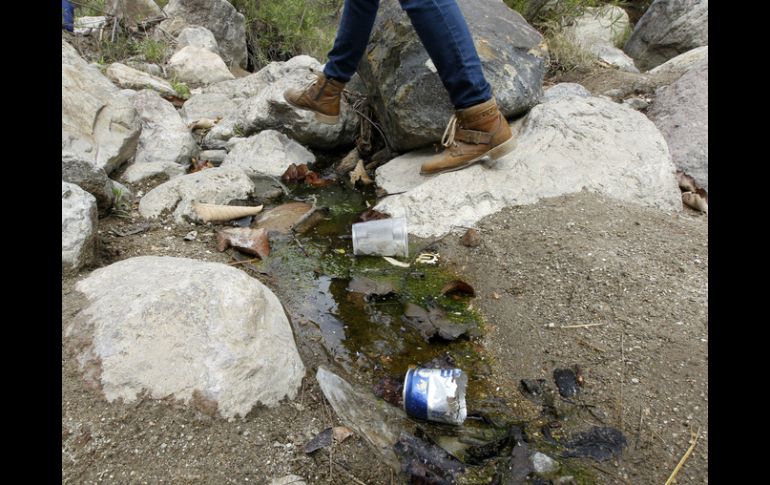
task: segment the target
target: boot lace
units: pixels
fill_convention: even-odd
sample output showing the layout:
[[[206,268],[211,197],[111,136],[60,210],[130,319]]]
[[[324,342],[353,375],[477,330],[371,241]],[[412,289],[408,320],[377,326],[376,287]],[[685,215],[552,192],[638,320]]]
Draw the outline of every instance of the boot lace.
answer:
[[[456,115],[457,114],[453,114],[449,121],[449,122],[442,137],[442,145],[448,148],[453,147],[457,145],[455,141],[455,135],[458,123],[458,119]]]

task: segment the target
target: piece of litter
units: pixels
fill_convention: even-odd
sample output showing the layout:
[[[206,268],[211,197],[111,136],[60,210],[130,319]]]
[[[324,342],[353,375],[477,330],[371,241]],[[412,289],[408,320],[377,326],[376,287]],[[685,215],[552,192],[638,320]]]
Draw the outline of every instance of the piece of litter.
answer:
[[[426,252],[418,255],[416,259],[415,258],[415,263],[421,264],[434,265],[438,263],[439,257],[438,253],[430,253]]]
[[[384,256],[383,259],[392,265],[399,267],[405,268],[409,268],[411,266],[407,263],[401,262],[395,259],[390,257]]]

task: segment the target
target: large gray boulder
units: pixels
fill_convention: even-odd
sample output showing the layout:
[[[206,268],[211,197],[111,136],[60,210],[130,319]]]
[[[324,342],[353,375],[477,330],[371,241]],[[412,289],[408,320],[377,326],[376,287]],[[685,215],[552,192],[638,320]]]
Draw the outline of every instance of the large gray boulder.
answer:
[[[106,76],[118,86],[125,89],[139,90],[144,89],[152,89],[165,96],[177,96],[176,92],[170,83],[164,79],[120,63],[113,63],[106,69]]]
[[[632,59],[621,50],[615,46],[615,40],[621,36],[630,26],[628,14],[621,8],[613,5],[606,5],[601,7],[587,8],[583,14],[575,20],[574,24],[566,27],[564,31],[566,36],[575,44],[608,64],[629,72],[639,72]]]
[[[121,180],[132,184],[147,181],[153,181],[164,182],[177,177],[185,175],[187,168],[174,162],[147,162],[145,163],[136,163],[129,165],[121,175]]]
[[[95,258],[96,245],[97,207],[95,198],[76,185],[62,181],[62,270],[66,273],[75,272],[85,265],[91,263]]]
[[[386,135],[396,151],[404,151],[427,145],[439,141],[454,109],[433,64],[397,0],[382,0],[367,52],[359,66],[358,71]],[[458,0],[458,4],[467,21],[482,63],[484,73],[505,116],[510,116],[525,112],[537,103],[542,93],[542,82],[547,68],[548,58],[542,36],[517,13],[499,0]]]
[[[697,64],[670,86],[660,88],[656,93],[655,99],[647,113],[648,117],[653,121],[665,138],[675,165],[693,178],[702,187],[708,191],[708,61],[704,60]]]
[[[500,159],[490,168],[478,165],[459,171],[428,177],[418,175],[420,164],[435,154],[409,154],[391,161],[378,169],[376,173],[377,184],[392,193],[407,190],[402,194],[387,197],[374,208],[395,216],[406,216],[410,233],[422,237],[439,236],[460,227],[469,227],[485,216],[499,211],[505,207],[535,203],[540,199],[586,190],[600,193],[622,200],[667,210],[681,210],[681,198],[674,173],[675,169],[664,138],[652,122],[642,114],[627,106],[597,97],[568,96],[535,106],[523,121],[520,132],[515,122],[511,130],[518,133],[518,145],[513,152]]]
[[[139,205],[139,211],[142,216],[149,219],[159,217],[165,212],[171,213],[175,222],[180,223],[186,221],[200,221],[193,207],[194,202],[225,205],[233,201],[248,199],[254,195],[256,188],[255,184],[240,167],[231,166],[206,169],[202,171],[174,178],[154,188],[141,199]]]
[[[241,14],[226,0],[171,0],[163,10],[170,19],[161,23],[161,27],[166,29],[172,35],[177,35],[184,27],[196,25],[205,27],[212,32],[217,41],[220,54],[228,66],[237,65],[246,69],[247,63],[247,53],[245,31],[245,17]]]
[[[74,184],[94,196],[98,208],[101,213],[107,212],[113,205],[114,198],[112,182],[103,169],[89,162],[67,156],[62,156],[62,181]]]
[[[162,12],[154,0],[107,0],[105,7],[106,13],[116,16],[121,19],[127,24],[132,25],[151,19],[162,17]]]
[[[141,129],[138,115],[128,99],[119,93],[119,89],[95,68],[86,63],[68,43],[62,40],[62,156],[89,162],[105,170],[108,175],[134,154]]]
[[[708,0],[655,0],[636,25],[631,36],[624,46],[624,51],[633,58],[640,69],[649,70],[680,54],[697,47],[708,45]]]
[[[585,87],[580,84],[574,83],[559,83],[544,90],[543,96],[541,99],[541,103],[552,101],[565,97],[570,96],[590,97],[591,93]]]
[[[702,61],[708,61],[708,46],[703,46],[688,51],[673,58],[649,71],[650,75],[667,76],[677,78],[687,72],[695,65]]]
[[[76,289],[87,296],[87,304],[66,330],[66,336],[86,344],[77,359],[84,370],[99,369],[92,377],[108,401],[133,402],[145,391],[153,399],[174,398],[218,413],[225,418],[245,417],[258,403],[275,408],[285,396],[292,400],[297,394],[305,369],[297,350],[290,325],[279,300],[266,286],[239,270],[223,264],[169,257],[144,256],[128,259],[97,270],[76,285]]]
[[[178,80],[195,86],[200,85],[205,85],[235,78],[219,55],[205,48],[197,47],[188,45],[176,52],[168,61],[167,66],[169,74]]]
[[[177,50],[189,45],[194,47],[205,48],[215,53],[219,54],[219,48],[215,37],[211,31],[204,27],[200,26],[191,26],[183,29],[176,38],[177,44]]]
[[[202,118],[215,119],[218,117],[224,118],[234,112],[240,103],[225,94],[217,93],[203,93],[191,96],[184,104],[179,112],[187,124]]]
[[[302,144],[314,148],[333,148],[339,146],[352,145],[358,132],[358,118],[345,101],[342,102],[339,122],[334,125],[319,123],[312,112],[295,108],[286,102],[284,95],[285,90],[292,87],[305,87],[314,77],[313,71],[320,72],[323,66],[312,57],[301,55],[284,62],[273,62],[256,74],[228,83],[219,83],[217,91],[211,86],[204,93],[218,92],[240,97],[245,94],[255,93],[243,101],[237,108],[211,129],[202,142],[206,148],[224,148],[228,139],[237,136],[248,136],[269,129],[280,131]]]
[[[249,176],[266,175],[280,177],[291,164],[299,165],[315,162],[315,156],[304,147],[280,132],[273,130],[266,130],[235,143],[223,162],[221,166],[236,166],[242,168]]]
[[[186,164],[190,162],[190,158],[197,153],[198,147],[191,133],[172,104],[161,97],[153,90],[142,90],[132,97],[132,102],[140,116],[142,124],[142,131],[134,163],[138,164],[154,162],[169,162],[181,164]]]

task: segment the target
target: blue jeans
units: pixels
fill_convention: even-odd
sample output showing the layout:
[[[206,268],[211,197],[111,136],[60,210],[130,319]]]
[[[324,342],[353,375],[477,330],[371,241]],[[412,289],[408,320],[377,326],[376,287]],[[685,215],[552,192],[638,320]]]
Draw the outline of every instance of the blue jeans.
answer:
[[[408,15],[417,34],[428,53],[456,110],[464,109],[492,99],[492,90],[484,76],[479,58],[466,22],[455,0],[399,0],[402,8]],[[346,83],[352,77],[365,50],[372,30],[380,0],[345,0],[344,8],[336,38],[324,70],[325,76]]]

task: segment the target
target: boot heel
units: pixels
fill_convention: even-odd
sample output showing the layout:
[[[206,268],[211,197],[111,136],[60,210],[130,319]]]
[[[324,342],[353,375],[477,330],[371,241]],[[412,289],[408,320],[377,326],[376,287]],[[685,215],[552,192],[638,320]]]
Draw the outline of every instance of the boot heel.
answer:
[[[325,115],[317,112],[315,112],[315,116],[316,120],[322,123],[332,125],[337,124],[337,121],[338,123],[340,117],[338,116]]]
[[[514,150],[517,144],[516,140],[513,136],[510,139],[499,145],[488,152],[487,155],[491,160],[496,160],[506,155]]]

